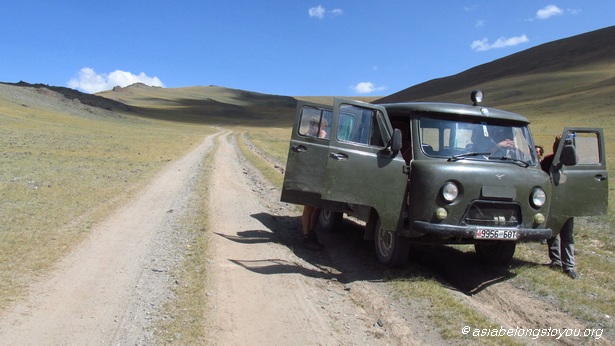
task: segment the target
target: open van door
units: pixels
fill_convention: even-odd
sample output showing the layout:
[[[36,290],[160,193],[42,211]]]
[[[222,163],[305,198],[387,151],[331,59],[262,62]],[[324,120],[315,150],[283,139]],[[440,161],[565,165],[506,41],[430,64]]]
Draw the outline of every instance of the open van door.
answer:
[[[322,207],[322,194],[324,186],[326,167],[329,151],[329,143],[333,113],[331,107],[305,102],[298,102],[288,154],[283,186],[281,197],[281,201],[290,203]]]
[[[608,201],[608,175],[606,167],[606,156],[603,130],[599,128],[565,128],[551,166],[549,172],[553,186],[551,206],[549,214],[549,226],[556,235],[568,217],[601,215],[607,213]]]
[[[323,192],[323,199],[345,203],[373,207],[378,213],[383,227],[389,231],[397,228],[404,199],[407,184],[406,163],[399,151],[401,144],[401,132],[395,136],[384,107],[361,102],[336,98],[334,103],[332,133],[326,167],[325,188]],[[394,145],[394,138],[400,141]]]

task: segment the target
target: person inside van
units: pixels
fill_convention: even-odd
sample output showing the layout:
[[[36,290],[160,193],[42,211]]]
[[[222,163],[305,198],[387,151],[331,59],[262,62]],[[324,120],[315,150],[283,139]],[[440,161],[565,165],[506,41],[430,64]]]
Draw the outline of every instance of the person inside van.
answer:
[[[325,130],[327,127],[327,121],[323,116],[323,118],[316,116],[315,116],[310,119],[309,126],[308,130],[306,131],[306,135],[312,137],[323,138],[327,138],[327,133]]]
[[[503,149],[514,149],[515,147],[515,143],[513,134],[511,129],[501,129],[495,133],[494,137],[494,141],[496,144],[496,150]]]

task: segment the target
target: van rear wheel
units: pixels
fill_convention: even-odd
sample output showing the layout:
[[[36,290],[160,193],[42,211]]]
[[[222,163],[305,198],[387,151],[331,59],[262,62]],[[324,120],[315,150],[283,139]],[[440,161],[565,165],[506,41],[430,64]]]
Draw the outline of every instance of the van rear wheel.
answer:
[[[384,230],[379,220],[376,225],[375,240],[375,250],[378,260],[383,264],[389,267],[398,267],[406,263],[409,256],[410,246],[410,242],[408,238],[400,236],[396,232]]]
[[[322,209],[320,212],[318,222],[320,230],[327,232],[333,232],[341,226],[343,218],[343,213],[339,212],[335,212],[327,209]]]
[[[503,266],[508,264],[512,259],[514,255],[516,248],[516,242],[506,241],[501,242],[488,244],[474,244],[475,249],[476,253],[480,260],[488,264],[492,264],[498,266]]]

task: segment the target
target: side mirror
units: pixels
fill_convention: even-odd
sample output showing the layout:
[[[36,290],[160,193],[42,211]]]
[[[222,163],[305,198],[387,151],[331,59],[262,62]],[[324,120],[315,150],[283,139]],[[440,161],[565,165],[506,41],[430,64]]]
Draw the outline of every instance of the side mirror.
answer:
[[[401,149],[402,147],[402,135],[401,130],[397,129],[394,129],[392,137],[390,142],[390,146],[391,150],[395,156]]]
[[[560,158],[560,162],[564,165],[569,166],[573,166],[577,164],[578,162],[578,157],[577,155],[575,146],[571,144],[565,144],[563,148],[562,147],[562,152]]]

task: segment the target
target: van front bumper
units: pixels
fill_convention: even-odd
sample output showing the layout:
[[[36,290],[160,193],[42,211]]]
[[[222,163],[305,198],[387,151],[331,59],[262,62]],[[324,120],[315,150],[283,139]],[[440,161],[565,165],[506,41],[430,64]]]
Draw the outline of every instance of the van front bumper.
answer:
[[[549,228],[524,228],[518,227],[514,228],[496,227],[487,226],[483,227],[477,226],[462,226],[442,224],[438,224],[422,221],[414,221],[413,224],[412,233],[416,233],[416,232],[439,237],[444,238],[456,237],[461,238],[474,238],[479,229],[508,230],[515,230],[517,233],[517,240],[538,240],[551,238],[553,234],[552,230]]]

